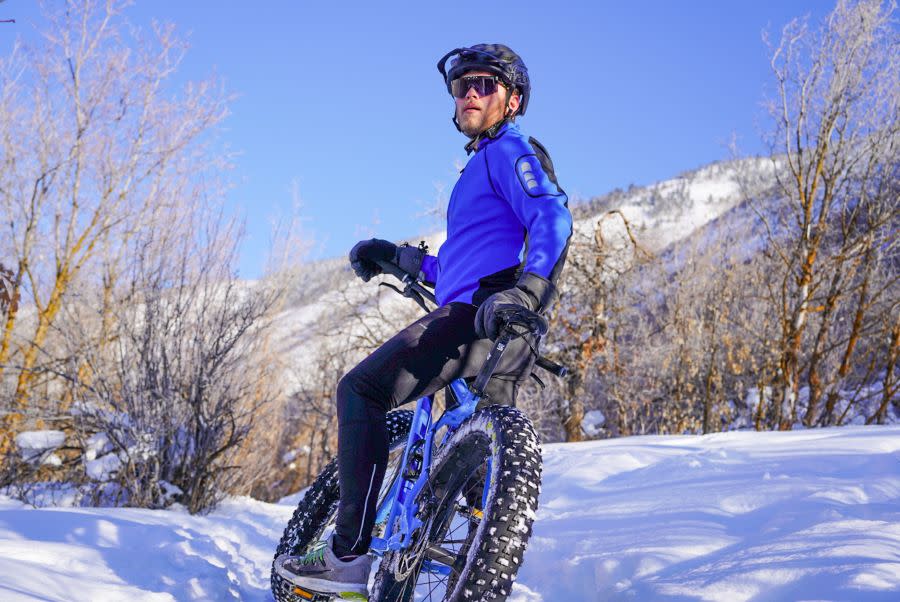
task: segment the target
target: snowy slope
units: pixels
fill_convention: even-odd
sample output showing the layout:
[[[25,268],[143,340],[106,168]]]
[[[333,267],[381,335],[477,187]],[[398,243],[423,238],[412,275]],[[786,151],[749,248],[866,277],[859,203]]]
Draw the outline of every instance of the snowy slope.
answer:
[[[546,446],[544,485],[534,535],[511,600],[522,602],[590,600],[691,601],[900,600],[900,427],[861,427],[773,433],[734,432],[705,436],[656,436]],[[229,500],[208,517],[193,517],[180,511],[150,511],[129,509],[27,508],[7,498],[0,498],[0,601],[49,600],[69,601],[268,600],[268,574],[272,551],[293,508],[241,498]]]
[[[546,489],[522,583],[551,600],[543,583],[552,583],[560,599],[621,600],[900,600],[900,427],[851,428],[775,433],[735,432],[703,436],[623,438],[572,446],[550,445],[545,453]]]
[[[713,164],[646,187],[635,187],[612,200],[586,202],[593,210],[579,210],[577,201],[572,201],[577,217],[574,226],[576,240],[592,240],[596,229],[600,223],[605,237],[614,246],[626,236],[621,220],[603,218],[607,211],[618,210],[644,245],[654,252],[687,238],[734,209],[746,194],[751,194],[771,185],[773,167],[770,159],[746,159]],[[383,315],[397,314],[412,307],[411,302],[371,282],[364,283],[355,277],[345,259],[339,258],[314,263],[301,269],[298,291],[275,320],[272,335],[274,355],[282,357],[293,370],[285,379],[291,383],[308,378],[307,371],[315,371],[317,354],[329,351],[327,343],[341,319],[342,312],[350,304],[355,305],[371,328],[382,320]],[[421,239],[427,243],[432,254],[436,254],[446,237],[446,231],[408,237],[403,240],[416,244]],[[366,336],[366,326],[354,320],[346,333],[352,336]],[[573,245],[569,257],[575,257],[580,251]],[[397,284],[393,278],[387,276],[386,281]],[[380,312],[375,299],[380,298]],[[630,250],[622,257],[630,257]]]

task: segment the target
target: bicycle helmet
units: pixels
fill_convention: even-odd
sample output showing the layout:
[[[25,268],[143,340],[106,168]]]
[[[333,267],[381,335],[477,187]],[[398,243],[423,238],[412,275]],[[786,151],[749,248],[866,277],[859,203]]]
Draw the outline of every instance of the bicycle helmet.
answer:
[[[451,82],[469,71],[478,70],[483,70],[498,76],[509,88],[518,90],[521,100],[518,115],[524,115],[527,107],[530,95],[530,81],[527,68],[519,55],[504,44],[485,44],[456,48],[442,57],[437,66],[444,79],[448,92],[451,92]],[[448,69],[445,68],[447,61],[453,57]]]

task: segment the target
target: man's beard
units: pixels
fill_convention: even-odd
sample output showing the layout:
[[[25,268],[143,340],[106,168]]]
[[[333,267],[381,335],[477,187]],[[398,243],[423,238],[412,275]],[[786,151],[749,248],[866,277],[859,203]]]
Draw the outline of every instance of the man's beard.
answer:
[[[474,119],[469,118],[467,119],[465,115],[457,119],[462,133],[471,138],[476,136],[486,129],[482,127],[483,123],[483,115],[479,113],[473,116],[478,118]]]

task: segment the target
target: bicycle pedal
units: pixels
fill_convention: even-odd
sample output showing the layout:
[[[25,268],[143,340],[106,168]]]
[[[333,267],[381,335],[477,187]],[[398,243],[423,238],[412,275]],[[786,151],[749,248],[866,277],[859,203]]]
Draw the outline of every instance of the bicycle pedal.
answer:
[[[354,592],[327,593],[316,592],[311,590],[307,590],[298,586],[293,586],[292,593],[304,600],[311,602],[334,602],[340,600],[348,600],[354,602],[367,602],[368,598],[366,595]]]

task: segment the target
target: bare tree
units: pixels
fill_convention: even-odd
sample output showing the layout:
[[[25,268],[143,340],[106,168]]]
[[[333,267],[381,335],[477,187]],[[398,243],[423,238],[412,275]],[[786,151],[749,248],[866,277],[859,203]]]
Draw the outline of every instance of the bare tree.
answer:
[[[313,480],[324,465],[332,459],[336,450],[337,431],[335,394],[338,383],[345,373],[368,354],[421,315],[421,309],[411,301],[379,286],[377,282],[363,284],[354,278],[345,260],[326,262],[313,269],[323,271],[305,282],[321,280],[322,286],[314,284],[293,302],[305,302],[307,316],[290,338],[293,351],[282,351],[286,363],[284,373],[292,386],[281,414],[281,428],[273,449],[272,464],[254,486],[255,494],[268,499],[276,499],[301,488]]]
[[[900,215],[896,198],[900,141],[899,99],[900,47],[892,19],[895,3],[876,0],[840,0],[820,31],[810,33],[805,22],[794,20],[784,28],[780,43],[773,48],[771,62],[780,97],[769,106],[777,124],[772,150],[777,152],[779,191],[785,202],[772,213],[768,207],[759,212],[767,227],[770,254],[777,259],[780,277],[770,300],[782,323],[775,419],[786,428],[801,418],[798,403],[804,379],[808,393],[803,421],[806,425],[839,423],[838,401],[854,377],[858,383],[872,379],[853,371],[866,364],[865,349],[859,342],[874,335],[882,312],[894,313],[898,294],[895,256],[897,248],[896,230]],[[876,360],[878,371],[885,365]]]
[[[304,358],[302,366],[295,366],[293,371],[297,384],[290,396],[283,415],[286,424],[277,448],[279,454],[272,472],[266,485],[265,498],[276,499],[299,490],[313,481],[325,465],[336,455],[337,421],[335,394],[339,380],[352,366],[359,352],[349,346],[349,339],[345,336],[328,336],[322,338],[314,353]]]
[[[41,44],[33,49],[20,46],[0,61],[0,210],[6,234],[0,237],[0,252],[13,272],[9,294],[21,302],[7,314],[0,333],[0,381],[7,383],[11,404],[0,425],[0,453],[8,448],[29,406],[42,357],[48,357],[51,334],[65,305],[78,287],[112,287],[120,268],[117,259],[103,256],[106,250],[123,248],[141,229],[152,228],[159,204],[172,199],[173,182],[189,172],[199,178],[221,155],[202,152],[209,132],[225,115],[225,97],[213,80],[191,85],[173,96],[169,82],[186,49],[170,27],[160,26],[148,34],[129,28],[121,13],[125,2],[87,0],[50,11]]]
[[[554,311],[555,323],[547,347],[551,354],[570,366],[572,372],[561,385],[553,385],[551,389],[563,438],[567,441],[581,441],[585,436],[582,424],[587,406],[600,409],[617,430],[622,429],[627,395],[620,395],[618,388],[623,370],[622,341],[617,325],[622,324],[621,334],[630,338],[629,327],[622,318],[623,311],[637,301],[632,295],[632,276],[653,257],[636,239],[632,224],[619,210],[611,210],[600,217],[595,224],[582,224],[575,228],[562,284],[560,300]],[[597,379],[603,382],[601,387],[592,386]]]
[[[12,282],[13,275],[12,271],[0,264],[0,319],[5,319],[8,313],[17,311],[18,300],[14,293]]]
[[[117,457],[112,484],[99,490],[104,496],[117,495],[113,502],[153,507],[177,500],[194,513],[210,509],[223,494],[238,488],[247,475],[236,462],[255,422],[279,394],[272,363],[268,361],[268,326],[281,291],[262,282],[240,283],[232,270],[240,237],[236,223],[225,222],[198,191],[193,211],[185,212],[185,200],[171,211],[170,228],[140,231],[125,254],[127,267],[111,302],[110,338],[99,345],[94,334],[103,315],[88,316],[95,303],[81,308],[80,329],[68,328],[66,341],[72,345],[68,379],[75,384],[72,413],[75,426],[85,438],[102,432],[110,442],[110,453]]]
[[[178,500],[194,512],[208,509],[223,493],[244,491],[270,446],[251,429],[257,423],[271,424],[280,395],[269,326],[287,287],[297,280],[280,273],[257,282],[239,283],[233,271],[242,228],[222,217],[220,175],[228,155],[213,150],[215,127],[225,116],[228,97],[212,79],[175,90],[170,82],[186,49],[168,25],[145,33],[131,28],[121,12],[127,2],[87,0],[50,13],[41,46],[20,48],[0,61],[0,212],[9,235],[0,236],[0,255],[11,268],[4,279],[4,319],[0,333],[0,451],[7,460],[3,470],[24,479],[43,479],[46,473],[15,469],[14,435],[24,428],[41,428],[51,422],[67,434],[63,465],[50,476],[78,483],[97,502],[155,506]],[[296,244],[273,245],[277,249],[296,256]],[[108,464],[100,471],[92,457],[99,452]],[[290,232],[279,240],[293,242]]]

